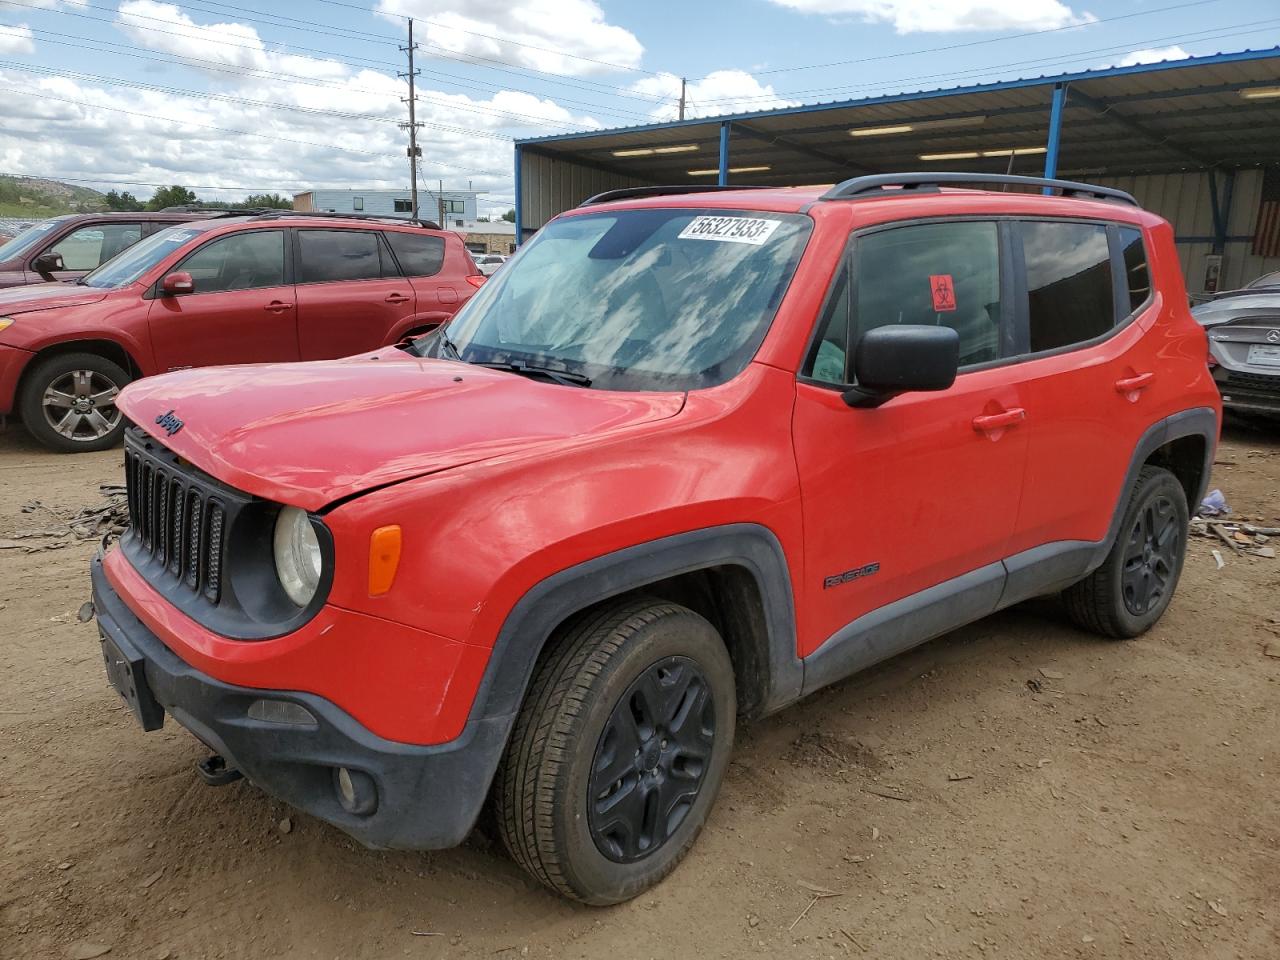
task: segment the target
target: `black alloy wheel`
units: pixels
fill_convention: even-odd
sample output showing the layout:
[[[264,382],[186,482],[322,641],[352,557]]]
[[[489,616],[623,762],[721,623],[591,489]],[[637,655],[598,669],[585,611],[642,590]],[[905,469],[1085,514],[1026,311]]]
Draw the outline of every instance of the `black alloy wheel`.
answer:
[[[1180,561],[1184,524],[1180,523],[1174,503],[1169,496],[1158,496],[1148,501],[1140,511],[1129,533],[1121,580],[1123,600],[1128,611],[1135,616],[1144,616],[1165,597],[1175,577]]]

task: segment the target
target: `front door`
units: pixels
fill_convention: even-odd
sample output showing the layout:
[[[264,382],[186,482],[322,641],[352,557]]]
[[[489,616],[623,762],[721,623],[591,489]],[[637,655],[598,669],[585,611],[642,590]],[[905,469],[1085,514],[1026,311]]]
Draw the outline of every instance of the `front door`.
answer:
[[[298,324],[301,355],[304,360],[340,358],[379,348],[392,341],[394,333],[416,312],[416,293],[410,281],[404,278],[377,231],[365,229],[299,229],[297,269]]]
[[[294,288],[289,280],[285,250],[286,232],[279,228],[232,233],[209,241],[172,269],[191,274],[195,285],[192,293],[176,296],[156,295],[148,315],[158,371],[219,364],[291,361],[299,359]]]
[[[1024,422],[1022,397],[1000,362],[1011,353],[1010,280],[1002,266],[1008,231],[992,221],[953,221],[896,226],[859,235],[825,310],[818,337],[797,387],[793,434],[801,485],[805,543],[804,608],[810,612],[800,630],[800,656],[808,656],[830,639],[849,641],[847,626],[876,611],[893,621],[878,636],[852,638],[846,673],[927,638],[917,633],[938,622],[938,612],[912,620],[914,599],[955,594],[940,612],[960,623],[993,609],[1004,579],[1001,565],[1017,517],[1030,425]],[[900,395],[875,408],[852,408],[841,398],[849,377],[848,350],[867,329],[894,323],[950,326],[960,333],[961,372],[950,390]]]

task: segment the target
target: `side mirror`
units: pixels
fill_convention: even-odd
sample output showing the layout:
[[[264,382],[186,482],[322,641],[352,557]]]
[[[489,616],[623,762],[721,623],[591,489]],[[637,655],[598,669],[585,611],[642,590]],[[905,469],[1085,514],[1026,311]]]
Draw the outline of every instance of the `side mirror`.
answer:
[[[46,252],[35,258],[31,266],[45,281],[52,281],[56,278],[52,274],[66,269],[62,255],[54,252]]]
[[[897,395],[908,392],[947,390],[954,382],[959,368],[959,334],[949,327],[922,325],[889,325],[867,331],[859,340],[854,352],[853,364],[856,385],[843,395],[845,402],[854,407],[875,407]]]
[[[188,272],[175,272],[167,275],[163,278],[161,286],[163,294],[173,296],[193,293],[195,289],[193,277]]]

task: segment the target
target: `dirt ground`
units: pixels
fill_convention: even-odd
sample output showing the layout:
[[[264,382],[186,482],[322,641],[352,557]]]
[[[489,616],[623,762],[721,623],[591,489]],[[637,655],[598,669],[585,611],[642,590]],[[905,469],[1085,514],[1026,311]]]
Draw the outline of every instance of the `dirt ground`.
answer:
[[[40,553],[0,548],[0,958],[87,957],[108,946],[111,958],[405,957],[808,957],[1211,958],[1280,958],[1280,672],[1280,624],[1280,561],[1235,556],[1217,570],[1208,540],[1194,540],[1174,605],[1150,635],[1128,643],[1103,642],[1067,626],[1053,601],[1037,601],[958,631],[741,731],[730,776],[709,825],[688,860],[659,888],[628,905],[599,911],[570,905],[538,888],[482,836],[460,849],[430,854],[372,852],[242,782],[211,790],[192,771],[203,749],[171,720],[160,733],[144,735],[106,685],[94,625],[77,623],[76,611],[88,596],[88,542]],[[0,540],[45,523],[20,507],[33,499],[70,512],[97,501],[98,484],[120,480],[120,452],[69,457],[46,453],[13,426],[0,437]],[[1280,524],[1280,429],[1236,425],[1227,430],[1213,477],[1239,515]]]

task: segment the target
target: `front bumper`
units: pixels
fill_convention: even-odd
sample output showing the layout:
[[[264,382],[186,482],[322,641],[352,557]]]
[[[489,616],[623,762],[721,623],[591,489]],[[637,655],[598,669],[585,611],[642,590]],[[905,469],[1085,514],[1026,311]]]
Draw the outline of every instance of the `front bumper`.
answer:
[[[11,414],[16,408],[16,396],[18,383],[22,372],[33,356],[30,352],[19,348],[0,344],[0,416]]]
[[[226,684],[198,671],[174,654],[129,608],[108,581],[99,556],[91,564],[94,603],[100,632],[130,658],[139,660],[144,681],[164,711],[264,791],[301,810],[333,824],[371,848],[436,849],[457,845],[468,835],[483,804],[509,728],[508,718],[470,720],[459,739],[433,747],[404,744],[378,737],[330,701],[309,693],[257,689]],[[366,774],[377,788],[376,808],[364,815],[349,813],[339,802],[334,773],[340,766]],[[304,707],[316,722],[300,724],[251,719],[248,715],[250,705],[259,700],[283,701]]]

